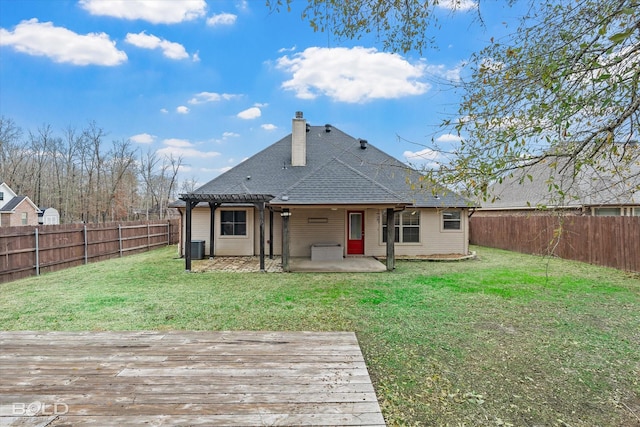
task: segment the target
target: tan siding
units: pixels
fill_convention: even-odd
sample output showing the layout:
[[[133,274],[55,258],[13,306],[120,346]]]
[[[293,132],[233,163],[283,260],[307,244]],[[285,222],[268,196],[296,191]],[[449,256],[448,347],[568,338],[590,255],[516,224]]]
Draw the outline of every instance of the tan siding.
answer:
[[[461,231],[446,231],[442,229],[442,218],[440,210],[432,209],[420,209],[420,243],[395,243],[395,256],[411,256],[445,254],[468,254],[468,225],[467,210],[463,210],[461,217]],[[381,215],[385,213],[379,210],[376,214],[368,215],[367,224],[368,236],[366,254],[373,256],[386,256],[386,243],[382,242],[382,222]]]
[[[226,256],[251,256],[255,254],[253,249],[254,235],[254,208],[221,208],[216,209],[215,220],[215,255]],[[220,233],[220,212],[223,210],[243,210],[247,211],[247,236],[222,236]]]
[[[290,254],[295,257],[310,257],[311,253],[310,246],[315,243],[340,243],[345,254],[346,238],[346,210],[361,210],[365,212],[365,256],[386,256],[386,244],[382,243],[381,228],[381,215],[385,213],[378,208],[340,208],[335,211],[327,208],[292,208],[290,223]],[[412,256],[455,253],[460,254],[468,254],[468,211],[464,209],[461,216],[462,224],[462,231],[446,231],[442,229],[442,218],[440,209],[420,209],[420,243],[396,244],[395,252],[397,256]],[[216,255],[227,256],[259,255],[259,216],[257,211],[252,208],[233,208],[248,210],[248,228],[246,237],[220,236],[220,207],[216,212],[216,234],[215,239]],[[206,240],[206,253],[209,254],[209,208],[196,208],[193,212],[192,240]],[[274,255],[282,255],[282,218],[277,211],[274,215]],[[268,255],[269,248],[269,211],[265,209],[265,250]],[[327,222],[311,223],[308,218],[326,218]],[[183,237],[185,232],[183,218]]]
[[[274,212],[273,217],[274,233],[273,231],[274,247],[274,255],[281,255],[282,251],[282,218],[279,212]],[[260,250],[259,241],[259,212],[255,211],[254,225],[255,233],[254,252],[257,256]],[[269,255],[269,216],[270,214],[268,209],[265,209],[264,219],[265,229],[265,254]]]
[[[386,243],[382,244],[382,215],[386,215],[386,210],[382,210],[377,208],[370,208],[365,211],[365,255],[370,256],[386,256]]]
[[[426,255],[433,254],[464,254],[468,253],[468,214],[466,208],[461,215],[461,230],[443,230],[442,221],[442,210],[435,210],[423,211],[421,219],[425,223],[426,227],[421,230],[422,234],[421,238],[425,239],[427,250]]]
[[[309,209],[299,208],[291,209],[290,228],[290,252],[293,257],[311,257],[311,245],[315,243],[338,243],[342,245],[344,252],[345,240],[345,209],[339,209],[334,211],[328,208]],[[327,223],[309,223],[309,218],[327,218]]]
[[[237,210],[247,210],[247,236],[238,237],[234,236],[221,236],[220,231],[220,210],[226,210],[230,208],[219,208],[215,211],[215,255],[224,256],[249,256],[254,255],[253,248],[253,228],[254,217],[252,208],[231,208]],[[207,208],[195,208],[192,212],[192,240],[205,240],[205,254],[210,254],[210,210]],[[183,215],[182,222],[182,236],[186,236],[186,221]],[[184,243],[182,243],[182,254],[184,254]]]
[[[205,240],[205,253],[209,255],[209,226],[210,212],[208,208],[196,208],[192,210],[192,233],[191,240]],[[184,255],[184,241],[186,237],[186,212],[183,211],[183,215],[181,218],[181,224],[182,230],[180,247],[181,245],[181,255]]]

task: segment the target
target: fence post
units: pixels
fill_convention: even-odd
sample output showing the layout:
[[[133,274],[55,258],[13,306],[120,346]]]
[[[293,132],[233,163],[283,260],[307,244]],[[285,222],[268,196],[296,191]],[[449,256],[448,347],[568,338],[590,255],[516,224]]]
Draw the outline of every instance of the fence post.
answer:
[[[40,275],[39,254],[39,238],[38,229],[36,226],[35,231],[35,262],[36,276]]]
[[[147,222],[147,250],[150,250],[150,224],[151,223]]]
[[[122,257],[123,252],[122,237],[122,233],[121,224],[118,224],[118,233],[119,251],[119,256]]]
[[[166,225],[167,227],[167,245],[168,247],[171,243],[170,242],[170,231],[171,223],[169,219]]]
[[[88,236],[86,223],[83,228],[84,244],[84,264],[86,265],[88,262]]]

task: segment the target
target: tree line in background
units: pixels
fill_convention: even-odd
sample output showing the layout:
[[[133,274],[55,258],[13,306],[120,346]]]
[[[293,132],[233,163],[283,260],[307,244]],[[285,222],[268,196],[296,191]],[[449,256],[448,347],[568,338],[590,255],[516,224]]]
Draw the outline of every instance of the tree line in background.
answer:
[[[152,151],[142,152],[128,139],[107,141],[107,132],[92,121],[80,130],[70,126],[58,133],[49,125],[45,124],[34,130],[23,130],[10,118],[0,117],[0,182],[5,181],[17,194],[27,196],[39,207],[55,207],[60,213],[61,223],[122,221],[129,220],[166,218],[168,202],[175,200],[178,190],[178,174],[183,161],[182,157],[162,156]],[[182,183],[181,191],[188,192],[195,188],[197,182],[193,179]]]

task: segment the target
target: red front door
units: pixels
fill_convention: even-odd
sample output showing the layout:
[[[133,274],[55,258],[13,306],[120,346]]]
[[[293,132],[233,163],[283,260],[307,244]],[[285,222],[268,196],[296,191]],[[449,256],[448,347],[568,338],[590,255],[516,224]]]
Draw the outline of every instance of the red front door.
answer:
[[[364,211],[347,211],[348,219],[347,242],[347,255],[364,255]]]

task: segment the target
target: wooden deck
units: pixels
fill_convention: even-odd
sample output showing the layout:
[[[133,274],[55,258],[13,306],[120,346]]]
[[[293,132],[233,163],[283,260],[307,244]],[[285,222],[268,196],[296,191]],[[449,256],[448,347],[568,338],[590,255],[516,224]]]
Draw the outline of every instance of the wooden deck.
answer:
[[[101,426],[180,425],[255,426],[278,425],[385,425],[356,337],[354,333],[268,332],[26,332],[0,332],[0,426],[69,426],[88,425]]]

